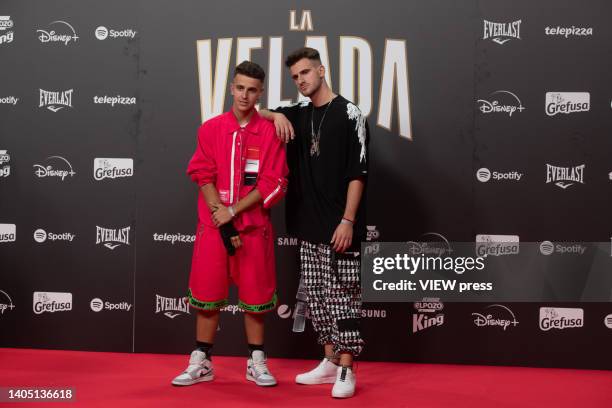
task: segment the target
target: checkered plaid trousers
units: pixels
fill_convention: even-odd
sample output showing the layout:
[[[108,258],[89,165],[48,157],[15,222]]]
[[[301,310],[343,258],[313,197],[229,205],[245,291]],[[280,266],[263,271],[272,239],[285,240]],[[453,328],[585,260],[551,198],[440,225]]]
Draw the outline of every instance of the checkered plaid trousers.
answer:
[[[321,244],[315,244],[305,241],[300,241],[300,250],[301,271],[307,293],[308,305],[313,326],[318,335],[318,343],[323,344],[333,344],[335,353],[342,352],[351,352],[355,357],[361,353],[364,342],[361,337],[359,325],[361,313],[360,258],[351,254],[332,254],[332,249],[329,245]]]

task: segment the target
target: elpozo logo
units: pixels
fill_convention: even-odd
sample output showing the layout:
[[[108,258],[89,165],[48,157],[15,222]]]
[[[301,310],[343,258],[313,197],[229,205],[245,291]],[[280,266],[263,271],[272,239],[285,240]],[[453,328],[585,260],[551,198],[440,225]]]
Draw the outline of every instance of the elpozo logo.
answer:
[[[516,235],[502,235],[478,234],[476,237],[476,253],[478,257],[513,255],[518,254],[520,250],[520,238]]]
[[[9,164],[10,160],[10,156],[7,151],[8,150],[0,150],[0,178],[8,177],[10,174],[11,169]]]
[[[74,27],[65,21],[58,20],[50,23],[47,30],[37,28],[38,38],[41,43],[62,43],[66,46],[72,42],[76,42],[79,38],[76,34]]]
[[[35,314],[61,312],[72,311],[72,293],[50,292],[34,292],[33,297],[33,310]]]
[[[134,175],[133,164],[133,159],[129,158],[94,158],[93,174],[96,181],[100,181],[104,179],[112,179],[130,177]]]
[[[585,164],[569,167],[562,167],[549,164],[546,164],[546,184],[552,183],[562,189],[566,189],[575,184],[584,184],[584,176]]]
[[[14,38],[14,32],[12,29],[14,25],[13,21],[11,20],[10,16],[0,16],[0,45],[9,43],[13,42]]]
[[[367,228],[366,237],[366,241],[377,241],[380,237],[380,233],[376,226],[372,225],[367,225],[366,228]]]
[[[63,91],[47,91],[39,88],[39,108],[46,108],[51,111],[55,113],[65,108],[72,108],[72,98],[74,89],[71,89]]]
[[[50,156],[45,159],[46,162],[52,162],[44,165],[38,164],[33,165],[35,177],[36,176],[39,178],[55,177],[60,178],[63,182],[67,176],[73,177],[76,173],[73,169],[72,166],[68,160],[60,156]]]
[[[498,181],[520,181],[524,174],[517,171],[510,171],[502,172],[495,170],[492,172],[489,168],[481,167],[476,172],[476,177],[479,182],[485,183],[491,180]]]
[[[548,331],[552,329],[563,330],[563,329],[583,327],[584,323],[584,311],[580,308],[565,308],[541,307],[539,311],[539,326],[542,331]]]
[[[424,298],[420,301],[413,304],[417,312],[413,314],[412,325],[412,332],[416,333],[431,327],[440,326],[444,325],[444,314],[439,312],[445,307],[439,298]]]
[[[119,30],[109,29],[104,26],[99,26],[95,29],[94,34],[97,39],[102,41],[108,38],[113,39],[119,39],[124,38],[133,39],[138,32],[132,29],[127,29]]]
[[[546,114],[551,117],[560,114],[568,114],[580,112],[586,112],[590,110],[590,93],[586,92],[546,92],[545,110]]]
[[[131,227],[126,227],[117,229],[107,228],[96,226],[96,246],[101,244],[108,249],[113,250],[118,247],[122,245],[130,246],[130,233]]]
[[[489,99],[478,99],[476,103],[479,103],[479,109],[483,114],[498,113],[507,114],[510,118],[516,112],[522,112],[526,109],[516,94],[505,90],[500,90],[492,92],[489,96]]]
[[[16,225],[14,224],[0,224],[0,243],[11,242],[15,242],[16,240]]]
[[[515,39],[520,40],[520,28],[522,20],[506,23],[501,23],[484,20],[483,36],[483,40],[490,40],[500,45],[502,45],[511,40]]]

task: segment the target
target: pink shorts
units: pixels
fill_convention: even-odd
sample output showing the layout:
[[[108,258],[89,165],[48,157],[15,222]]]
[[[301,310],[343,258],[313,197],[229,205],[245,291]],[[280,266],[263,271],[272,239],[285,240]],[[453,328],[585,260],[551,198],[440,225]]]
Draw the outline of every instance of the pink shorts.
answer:
[[[239,301],[238,306],[246,312],[255,313],[261,313],[274,310],[277,303],[274,246],[274,232],[270,223],[266,226],[239,232],[242,245],[236,252],[234,256],[229,256],[225,247],[218,229],[199,224],[194,247],[194,251],[189,283],[189,299],[191,306],[203,310],[217,310],[228,304],[228,294],[230,279],[237,285]]]

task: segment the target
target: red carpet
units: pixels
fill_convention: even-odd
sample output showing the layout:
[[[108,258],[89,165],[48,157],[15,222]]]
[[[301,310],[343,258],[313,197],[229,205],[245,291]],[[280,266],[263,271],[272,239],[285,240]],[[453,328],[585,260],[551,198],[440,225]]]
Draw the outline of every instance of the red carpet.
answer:
[[[202,383],[189,387],[179,388],[170,386],[170,379],[186,366],[187,356],[177,355],[136,354],[10,349],[0,349],[0,387],[13,386],[69,386],[76,389],[77,401],[72,403],[24,403],[12,404],[0,403],[0,408],[7,406],[42,406],[123,407],[268,407],[396,407],[467,407],[471,408],[536,407],[612,407],[612,372],[582,370],[412,364],[361,362],[357,369],[358,386],[356,397],[346,400],[334,400],[330,397],[331,385],[299,386],[293,383],[293,376],[302,370],[313,367],[317,362],[300,360],[269,359],[269,367],[279,381],[278,387],[264,389],[244,380],[246,359],[214,356],[216,379],[211,383]]]

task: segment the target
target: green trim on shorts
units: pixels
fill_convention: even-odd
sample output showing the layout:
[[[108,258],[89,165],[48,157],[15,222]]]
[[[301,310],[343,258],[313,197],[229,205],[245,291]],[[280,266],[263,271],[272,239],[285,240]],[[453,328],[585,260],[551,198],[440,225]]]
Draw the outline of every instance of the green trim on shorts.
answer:
[[[212,302],[207,302],[201,301],[195,298],[192,294],[191,289],[189,289],[188,294],[189,301],[190,305],[199,309],[204,310],[217,310],[227,305],[229,300],[223,299],[218,301]]]
[[[242,309],[246,312],[257,313],[261,313],[269,311],[275,309],[278,300],[276,292],[273,297],[269,302],[263,304],[255,305],[250,305],[245,303],[241,300],[239,300],[238,307]]]

